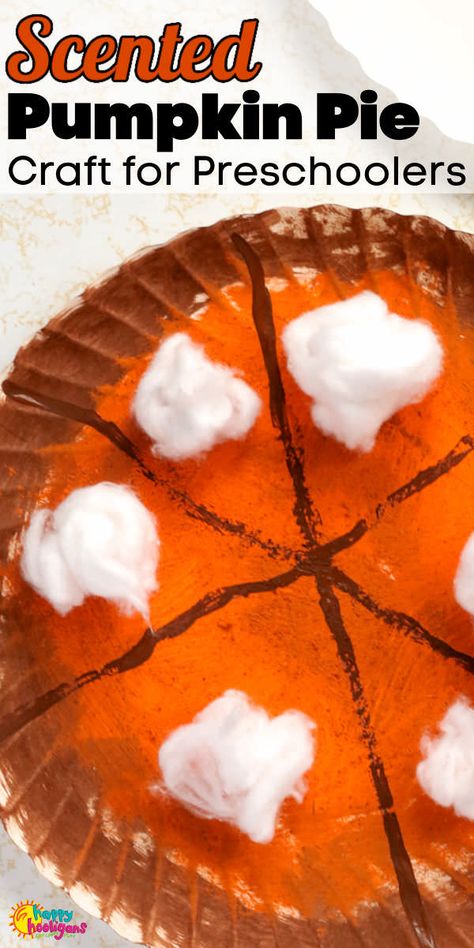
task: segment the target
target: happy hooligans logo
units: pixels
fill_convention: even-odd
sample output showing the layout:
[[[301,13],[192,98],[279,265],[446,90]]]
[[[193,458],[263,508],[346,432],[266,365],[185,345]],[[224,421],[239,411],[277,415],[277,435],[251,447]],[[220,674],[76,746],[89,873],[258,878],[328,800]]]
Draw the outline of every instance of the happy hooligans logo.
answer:
[[[10,916],[10,926],[19,937],[24,939],[43,938],[52,938],[58,942],[64,937],[70,937],[74,935],[84,935],[87,930],[87,922],[75,923],[73,921],[74,912],[61,909],[45,909],[37,903],[24,901],[13,907]]]

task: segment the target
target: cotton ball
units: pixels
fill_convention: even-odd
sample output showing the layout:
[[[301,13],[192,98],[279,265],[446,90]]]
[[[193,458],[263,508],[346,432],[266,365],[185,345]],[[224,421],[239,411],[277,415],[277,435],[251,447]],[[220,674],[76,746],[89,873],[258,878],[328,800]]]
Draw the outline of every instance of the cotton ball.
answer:
[[[419,320],[409,320],[389,312],[386,302],[372,292],[365,291],[347,300],[326,306],[304,314],[288,324],[282,335],[290,372],[303,391],[314,399],[311,412],[314,422],[325,434],[333,436],[351,449],[371,450],[381,425],[402,407],[422,399],[441,372],[443,353],[439,340],[429,325]]]
[[[314,756],[313,722],[300,711],[291,710],[271,719],[264,709],[254,706],[243,692],[229,690],[194,717],[192,723],[180,727],[169,736],[160,748],[158,758],[165,786],[170,794],[198,816],[208,819],[219,819],[233,824],[257,843],[269,843],[273,838],[279,809],[285,798],[292,797],[301,803],[307,790],[302,776],[311,767]]]
[[[474,711],[464,699],[459,699],[449,709],[439,726],[440,736],[432,739],[426,735],[421,742],[421,750],[425,758],[417,765],[417,780],[427,794],[438,804],[445,807],[453,807],[457,815],[474,821]]]
[[[105,482],[73,491],[54,511],[43,509],[35,512],[25,534],[21,564],[22,573],[26,581],[62,615],[81,604],[88,595],[99,596],[116,603],[124,613],[140,612],[149,621],[148,599],[151,593],[157,588],[156,573],[158,561],[159,543],[154,518],[128,487]]]
[[[462,551],[454,581],[454,588],[455,598],[459,605],[468,612],[474,615],[474,532],[469,538]]]
[[[139,383],[132,406],[132,411],[139,425],[153,441],[153,453],[176,461],[195,456],[228,439],[240,439],[251,429],[261,408],[261,402],[256,393],[230,369],[209,360],[203,349],[192,341],[187,334],[178,333],[171,336],[161,345],[152,362]]]

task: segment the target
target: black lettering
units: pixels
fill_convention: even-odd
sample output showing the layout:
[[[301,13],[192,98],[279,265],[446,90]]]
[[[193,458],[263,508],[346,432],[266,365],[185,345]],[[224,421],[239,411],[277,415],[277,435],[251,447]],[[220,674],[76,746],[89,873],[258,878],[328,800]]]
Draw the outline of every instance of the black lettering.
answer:
[[[418,186],[424,183],[426,179],[426,168],[421,164],[417,162],[411,162],[406,165],[403,171],[403,178],[406,183],[414,186]],[[419,180],[415,180],[418,175]]]
[[[292,162],[284,166],[282,173],[282,177],[284,182],[290,186],[298,186],[302,184],[305,180],[305,171],[304,166],[296,162]],[[299,170],[301,174],[296,180],[292,180],[289,176],[289,171],[294,168]]]
[[[346,186],[350,186],[358,183],[361,176],[361,172],[359,168],[355,163],[347,162],[342,164],[337,168],[336,173],[336,178],[339,183]],[[350,169],[354,172],[352,179],[348,180],[343,174],[344,169]]]
[[[68,103],[53,103],[51,107],[51,125],[53,133],[59,138],[64,139],[86,139],[91,137],[91,108],[89,103],[79,103],[74,106],[74,120],[72,125],[68,121],[68,111],[69,107]]]
[[[285,136],[287,140],[301,140],[303,132],[303,122],[301,110],[295,105],[291,103],[285,103],[280,105],[270,103],[263,105],[263,139],[270,140],[278,140],[280,137],[280,119],[283,118],[286,123],[286,132]]]
[[[325,162],[317,162],[313,155],[310,162],[310,185],[313,186],[316,184],[316,173],[319,168],[324,169],[326,173],[326,186],[331,186],[332,177],[331,168],[329,164]]]
[[[247,90],[243,95],[244,102],[243,111],[243,138],[250,140],[258,140],[260,135],[260,108],[258,104],[260,97],[259,93],[255,90]]]
[[[166,185],[171,185],[172,183],[173,172],[174,168],[179,167],[181,162],[177,161],[175,162],[166,162]]]
[[[357,119],[359,111],[358,105],[356,101],[353,97],[343,93],[320,93],[317,97],[317,135],[318,139],[335,139],[335,129],[346,128],[354,124]]]
[[[444,162],[443,161],[439,162],[431,162],[431,173],[430,182],[432,186],[436,185],[437,171],[439,168],[444,167]]]
[[[447,178],[448,183],[456,187],[461,186],[466,182],[465,166],[460,163],[450,163],[447,167],[447,173],[452,176]],[[458,179],[459,180],[453,180],[453,176]]]
[[[377,108],[376,103],[378,97],[376,91],[368,89],[362,92],[360,96],[362,104],[360,108],[360,117],[361,139],[366,140],[373,140],[377,139],[378,130],[377,113]]]
[[[98,102],[95,106],[95,139],[110,139],[112,135],[112,122],[115,122],[115,139],[131,139],[133,135],[133,123],[136,122],[136,138],[141,139],[152,139],[154,134],[154,119],[152,107],[144,103],[138,103],[131,105],[120,103],[111,104]]]
[[[182,141],[190,138],[194,135],[198,128],[199,122],[198,114],[193,106],[186,103],[179,103],[175,104],[163,103],[157,107],[158,117],[157,151],[173,151],[175,139]]]
[[[232,166],[231,160],[226,162],[219,162],[218,169],[218,185],[221,186],[224,184],[224,171]]]
[[[18,163],[23,161],[28,163],[32,168],[36,169],[36,164],[34,160],[28,156],[20,155],[11,161],[9,167],[9,175],[14,184],[25,185],[31,184],[36,179],[36,170],[32,172],[28,178],[18,178],[16,175]]]
[[[234,176],[237,183],[245,186],[249,186],[255,183],[257,174],[257,168],[252,164],[248,162],[244,162],[237,165],[235,169]]]
[[[140,183],[146,186],[153,186],[160,182],[162,174],[161,169],[157,164],[150,162],[141,164],[137,169],[137,178]],[[148,169],[150,169],[151,177],[147,179],[145,172],[148,174]]]
[[[420,118],[416,109],[408,103],[395,103],[385,107],[382,111],[380,117],[380,127],[384,135],[394,140],[404,140],[414,136],[420,125]]]
[[[195,156],[194,161],[194,185],[199,185],[201,177],[212,174],[215,169],[215,162],[210,156]]]
[[[262,184],[266,186],[276,186],[279,182],[279,169],[277,164],[273,162],[268,162],[263,164],[261,169],[262,175]]]
[[[384,185],[387,181],[389,177],[389,170],[385,164],[377,162],[375,162],[368,165],[365,171],[365,177],[368,183],[375,186],[380,186]],[[373,169],[381,169],[382,173],[382,179],[378,180],[373,178],[371,173]]]
[[[240,104],[224,104],[219,109],[219,98],[217,94],[211,93],[202,95],[202,135],[203,139],[217,139],[219,135],[225,139],[241,139],[241,136],[233,124],[232,121],[236,114],[240,108]]]
[[[49,118],[50,110],[48,102],[43,96],[32,93],[10,93],[8,96],[8,137],[11,139],[26,139],[26,133],[28,129],[36,128],[45,124]]]
[[[81,182],[80,179],[80,164],[77,162],[64,162],[59,164],[56,171],[56,177],[59,183],[65,186],[79,186]],[[51,162],[42,163],[41,174],[41,183],[46,184],[46,174],[45,176],[46,167],[54,164]],[[64,176],[64,172],[68,171],[72,171],[72,177],[70,181]]]
[[[394,165],[393,184],[398,187],[399,181],[399,157],[395,155],[394,160]]]

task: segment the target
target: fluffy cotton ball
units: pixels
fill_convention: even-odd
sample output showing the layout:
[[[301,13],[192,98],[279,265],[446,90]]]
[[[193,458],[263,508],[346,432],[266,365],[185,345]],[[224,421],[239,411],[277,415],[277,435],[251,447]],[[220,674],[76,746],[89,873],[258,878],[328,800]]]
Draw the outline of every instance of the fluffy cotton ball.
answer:
[[[303,775],[311,767],[314,756],[313,722],[301,712],[290,710],[271,720],[264,709],[254,706],[245,694],[231,690],[213,702],[190,723],[179,728],[170,735],[160,749],[158,757],[166,790],[190,810],[201,817],[226,821],[236,826],[256,843],[268,843],[273,838],[279,809],[285,798],[292,797],[301,803],[306,790]]]
[[[474,532],[469,538],[462,551],[454,581],[454,590],[456,600],[463,609],[474,615]]]
[[[302,390],[314,399],[311,414],[315,423],[325,434],[332,435],[351,449],[371,450],[380,426],[399,409],[422,398],[440,373],[442,365],[442,348],[433,330],[423,321],[406,319],[389,312],[386,302],[372,292],[365,291],[345,301],[325,306],[302,315],[288,324],[282,337],[288,361],[289,370]]]
[[[197,455],[228,439],[240,439],[253,427],[262,403],[256,393],[230,369],[209,360],[203,349],[182,332],[171,336],[161,345],[150,366],[139,383],[132,406],[133,413],[138,423],[154,442],[153,452],[173,460],[180,460]]]
[[[456,814],[474,821],[474,711],[464,699],[459,699],[449,709],[439,726],[440,735],[433,739],[427,736],[422,739],[420,747],[425,759],[417,765],[417,779],[424,790],[435,802],[445,807],[453,807]]]
[[[54,511],[43,509],[35,512],[25,534],[21,567],[24,578],[62,615],[81,604],[88,595],[99,596],[116,603],[125,613],[140,612],[148,622],[148,597],[157,588],[156,573],[158,560],[159,544],[154,518],[129,488],[105,482],[74,491]]]

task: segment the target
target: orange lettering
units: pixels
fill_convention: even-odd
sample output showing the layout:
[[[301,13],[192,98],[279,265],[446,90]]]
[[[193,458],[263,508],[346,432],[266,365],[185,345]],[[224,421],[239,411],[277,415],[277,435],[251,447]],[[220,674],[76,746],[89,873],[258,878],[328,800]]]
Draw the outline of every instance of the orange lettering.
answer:
[[[198,81],[207,77],[212,74],[212,61],[207,68],[200,70],[194,68],[196,65],[205,61],[210,57],[213,51],[213,43],[210,37],[203,35],[189,39],[184,46],[179,61],[180,74],[182,79],[189,82]]]
[[[80,77],[83,73],[82,65],[73,70],[69,70],[67,66],[67,59],[71,51],[83,52],[86,46],[84,38],[78,35],[71,35],[65,37],[58,42],[54,49],[51,59],[51,74],[56,81],[65,82],[72,81]]]
[[[159,77],[162,81],[169,82],[179,78],[180,74],[179,69],[172,68],[178,45],[183,42],[183,38],[181,34],[181,25],[179,22],[167,24],[164,29],[163,34],[160,38],[161,47],[158,65],[159,73]]]
[[[155,52],[155,45],[153,41],[150,37],[144,36],[137,37],[131,36],[122,36],[119,42],[116,65],[113,75],[113,81],[123,82],[127,81],[130,75],[134,53],[138,49],[138,55],[135,70],[135,74],[140,81],[148,82],[157,78],[157,71],[151,69],[153,57]]]
[[[14,81],[24,83],[37,81],[43,78],[48,72],[50,60],[50,55],[47,46],[34,34],[33,27],[38,26],[38,36],[48,36],[52,33],[53,23],[51,19],[44,15],[29,15],[19,21],[16,31],[16,36],[26,52],[17,51],[10,55],[6,63],[6,70],[9,77]],[[20,66],[29,62],[31,57],[32,64],[31,69],[26,72],[21,71]]]
[[[258,27],[259,21],[255,19],[243,21],[239,35],[225,37],[217,44],[213,59],[213,75],[218,81],[226,82],[234,78],[244,82],[254,79],[260,72],[263,64],[259,62],[252,67],[250,65]],[[236,49],[233,65],[229,65],[230,55],[234,48]]]
[[[92,82],[99,82],[107,80],[114,75],[116,68],[115,63],[108,69],[99,69],[98,66],[102,63],[108,62],[114,55],[117,49],[117,43],[114,37],[110,35],[103,35],[92,39],[85,50],[83,61],[83,72],[86,79]]]
[[[29,15],[18,22],[16,34],[23,48],[11,54],[6,63],[7,75],[16,82],[29,83],[42,79],[48,72],[59,82],[70,82],[82,76],[90,82],[100,82],[110,79],[116,82],[127,82],[133,69],[136,78],[143,82],[155,81],[172,82],[179,78],[189,82],[196,82],[211,76],[223,83],[233,78],[246,82],[255,78],[262,68],[261,62],[251,64],[259,21],[255,19],[242,21],[240,34],[225,36],[215,45],[211,37],[204,34],[192,37],[184,43],[180,22],[166,24],[158,44],[149,36],[123,36],[118,40],[107,34],[94,37],[88,42],[80,35],[71,34],[60,39],[51,53],[40,37],[49,37],[53,30],[53,22],[47,15]],[[68,58],[72,52],[83,55],[77,68],[68,68]],[[109,64],[105,69],[99,69],[101,64]],[[26,72],[20,68],[26,65],[30,67]],[[197,68],[200,64],[207,64],[201,69]]]

